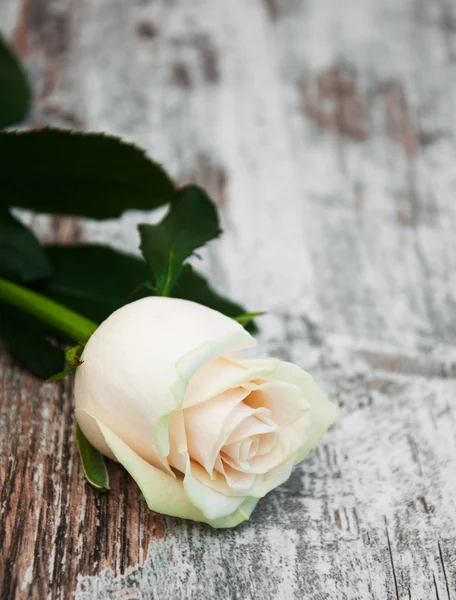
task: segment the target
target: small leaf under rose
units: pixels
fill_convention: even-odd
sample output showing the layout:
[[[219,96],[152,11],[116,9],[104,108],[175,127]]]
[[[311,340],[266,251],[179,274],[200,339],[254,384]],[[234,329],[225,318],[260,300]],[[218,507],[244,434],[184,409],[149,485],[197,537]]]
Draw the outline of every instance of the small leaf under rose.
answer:
[[[77,423],[75,433],[77,446],[81,460],[85,476],[88,482],[100,493],[105,493],[109,491],[109,477],[103,456],[87,439]]]

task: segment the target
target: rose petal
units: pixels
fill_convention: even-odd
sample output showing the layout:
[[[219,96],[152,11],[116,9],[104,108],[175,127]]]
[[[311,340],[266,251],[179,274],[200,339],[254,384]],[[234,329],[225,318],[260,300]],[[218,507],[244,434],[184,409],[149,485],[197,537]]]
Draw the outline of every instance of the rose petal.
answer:
[[[279,435],[275,432],[273,433],[267,433],[259,436],[259,446],[257,452],[257,456],[263,456],[268,454],[272,452],[275,448],[279,440]]]
[[[183,410],[178,410],[171,413],[169,420],[169,430],[170,452],[167,458],[170,465],[181,472],[183,474],[185,474],[188,456],[187,449],[187,444],[183,414]]]
[[[187,408],[183,412],[188,451],[192,459],[197,461],[205,467],[208,473],[212,472],[219,449],[227,435],[228,419],[235,409],[239,419],[245,414],[250,415],[254,410],[240,405],[249,392],[244,389],[239,388],[229,389],[204,403]]]
[[[245,473],[232,468],[227,464],[223,464],[223,460],[222,463],[224,473],[228,486],[234,491],[248,493],[253,495],[255,494],[254,485],[260,485],[262,481],[262,476],[254,474]]]
[[[174,411],[169,418],[170,429],[171,451],[168,458],[171,465],[185,473],[183,484],[185,490],[191,502],[198,506],[207,518],[213,520],[233,512],[244,502],[246,495],[241,493],[231,494],[223,494],[227,487],[226,483],[220,487],[220,481],[214,482],[202,466],[190,458],[189,452],[192,447],[192,441],[187,434],[185,423],[185,415],[190,409]],[[230,399],[228,397],[227,405]]]
[[[233,464],[238,465],[245,459],[241,459],[241,454],[240,447],[244,440],[240,440],[232,444],[225,444],[221,451],[221,455],[224,460],[229,457],[232,461]]]
[[[254,435],[270,433],[277,431],[277,427],[266,423],[253,416],[244,420],[233,432],[227,440],[227,444],[235,442]]]
[[[250,459],[255,456],[258,448],[258,439],[254,436],[255,437],[246,438],[235,442],[231,444],[225,444],[222,449],[223,455],[228,456],[240,464]]]
[[[225,358],[219,358],[206,364],[194,373],[188,384],[185,394],[183,407],[188,407],[205,402],[218,395],[228,389],[245,385],[247,390],[256,389],[257,385],[251,383],[253,380],[260,379],[271,373],[274,367],[273,362],[268,360],[263,361],[261,366],[253,368],[247,368],[239,361],[232,360]]]
[[[221,493],[226,496],[236,496],[243,495],[260,498],[264,496],[270,491],[280,485],[289,478],[294,464],[295,456],[293,456],[269,471],[264,475],[249,474],[240,472],[221,461],[221,468],[225,474],[220,474],[215,480],[211,480],[204,468],[198,465],[193,465],[193,475],[203,484]],[[247,485],[251,482],[251,486],[247,489]]]
[[[290,447],[286,439],[280,438],[272,451],[266,455],[259,455],[247,460],[242,460],[241,457],[237,458],[225,452],[225,446],[221,452],[221,458],[229,465],[235,469],[241,470],[246,473],[251,473],[261,475],[266,473],[288,459],[292,453],[290,451]]]
[[[274,369],[272,373],[263,378],[267,380],[283,381],[295,384],[299,387],[303,394],[303,396],[310,406],[310,425],[304,441],[296,455],[295,464],[301,462],[318,442],[330,426],[336,421],[338,414],[338,409],[326,396],[319,387],[309,373],[306,372],[294,364],[282,361],[274,360]],[[261,368],[264,361],[258,360],[248,360],[242,362],[246,367],[255,368]]]
[[[245,496],[252,491],[254,495],[258,495],[262,480],[262,476],[251,475],[247,474],[238,481],[232,489],[228,484],[226,480],[230,473],[225,478],[225,469],[230,467],[223,465],[218,454],[216,460],[219,472],[213,472],[211,476],[202,466],[192,460],[191,465],[191,474],[198,479],[199,482],[211,489],[230,497]],[[185,411],[180,410],[171,414],[170,421],[170,429],[171,451],[168,458],[171,465],[184,473],[186,472],[189,456],[187,450],[187,446],[183,414]]]
[[[215,472],[215,477],[210,477],[203,467],[194,462],[192,466],[192,473],[202,484],[228,497],[251,496],[259,497],[261,493],[261,487],[264,476],[239,472],[220,461],[218,467],[220,472]]]
[[[275,369],[275,374],[278,379],[288,380],[299,386],[311,408],[310,417],[311,423],[305,443],[301,446],[295,460],[295,464],[301,462],[318,442],[331,425],[337,420],[338,412],[337,408],[327,397],[316,383],[310,374],[291,363],[277,361]]]
[[[232,513],[238,509],[245,499],[245,496],[234,497],[227,496],[202,483],[199,479],[194,476],[193,469],[199,469],[199,465],[188,460],[186,473],[183,482],[185,491],[188,497],[193,504],[198,507],[207,519],[214,520]]]
[[[292,455],[291,457],[266,473],[263,477],[260,494],[263,496],[273,489],[274,489],[289,479],[296,459],[296,455]]]
[[[271,412],[271,417],[278,427],[283,428],[294,424],[297,418],[301,418],[303,414],[310,413],[310,405],[305,398],[301,389],[296,385],[291,383],[280,381],[274,381],[261,384],[258,389],[252,392],[246,401],[247,404],[253,408],[267,407]]]
[[[310,425],[310,405],[304,397],[302,390],[296,385],[280,381],[265,383],[259,386],[258,390],[252,392],[246,400],[246,403],[253,408],[266,407],[271,411],[272,418],[279,427],[282,434],[286,439],[289,455],[296,453],[299,448],[305,443]]]
[[[92,417],[94,421],[93,426],[97,427],[110,451],[115,457],[126,469],[135,480],[142,492],[150,509],[163,514],[204,522],[215,528],[224,528],[233,527],[249,518],[258,501],[257,498],[249,497],[244,500],[235,511],[215,519],[208,518],[190,501],[184,489],[182,479],[174,479],[165,473],[146,462],[105,425],[100,421]]]

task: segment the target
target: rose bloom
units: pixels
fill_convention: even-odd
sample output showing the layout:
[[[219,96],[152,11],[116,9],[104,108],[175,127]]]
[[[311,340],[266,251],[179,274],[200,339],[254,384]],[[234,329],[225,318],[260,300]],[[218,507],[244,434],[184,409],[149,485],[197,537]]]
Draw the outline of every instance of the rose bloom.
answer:
[[[85,347],[75,380],[76,418],[85,436],[101,453],[121,463],[138,483],[152,511],[208,523],[214,527],[232,527],[249,518],[259,498],[288,479],[294,465],[302,461],[336,418],[337,412],[309,374],[292,364],[273,359],[241,360],[235,357],[235,352],[256,344],[251,335],[234,320],[199,304],[178,299],[151,297],[131,303],[116,311],[96,330]]]

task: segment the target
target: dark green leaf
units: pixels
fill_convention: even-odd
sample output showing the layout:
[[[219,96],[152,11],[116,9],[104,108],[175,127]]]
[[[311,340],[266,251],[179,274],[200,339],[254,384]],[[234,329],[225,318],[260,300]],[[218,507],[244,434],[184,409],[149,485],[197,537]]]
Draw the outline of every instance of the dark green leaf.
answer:
[[[0,129],[14,124],[23,120],[29,108],[31,95],[25,74],[18,60],[14,54],[9,48],[0,33]]]
[[[48,278],[51,274],[51,267],[45,252],[32,231],[25,226],[7,211],[0,209],[0,273],[6,277],[19,280],[23,282],[29,282],[37,279]]]
[[[149,269],[143,260],[133,256],[124,254],[113,249],[98,245],[81,245],[77,246],[49,246],[45,248],[54,272],[53,278],[39,288],[41,292],[68,307],[99,323],[105,319],[113,312],[129,301],[150,295],[146,289],[138,289],[133,295],[132,293],[149,275]]]
[[[158,225],[139,224],[141,240],[141,250],[154,276],[157,295],[169,295],[183,268],[185,260],[193,254],[195,250],[220,234],[220,229],[217,213],[214,205],[203,190],[196,186],[187,186],[178,191],[169,211],[162,221]]]
[[[76,441],[83,468],[85,476],[88,482],[101,493],[109,491],[109,478],[105,463],[103,456],[98,450],[93,447],[84,435],[78,424],[76,424]]]
[[[0,133],[0,206],[10,205],[29,209],[39,212],[78,215],[101,219],[116,217],[128,209],[150,210],[170,201],[174,193],[174,186],[164,170],[145,155],[144,151],[115,137],[91,133],[78,133],[55,129],[16,133]]]
[[[18,310],[5,304],[0,303],[0,337],[6,349],[16,360],[38,377],[46,379],[62,369],[64,362],[64,353],[49,342],[44,336],[43,326],[39,322]]]

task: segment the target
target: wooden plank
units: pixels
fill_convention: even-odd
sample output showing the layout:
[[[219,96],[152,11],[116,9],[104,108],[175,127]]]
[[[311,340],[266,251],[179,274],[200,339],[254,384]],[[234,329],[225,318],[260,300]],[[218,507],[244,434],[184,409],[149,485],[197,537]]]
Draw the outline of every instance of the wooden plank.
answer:
[[[397,0],[251,0],[185,0],[127,3],[122,0],[70,1],[0,0],[0,23],[26,61],[38,94],[32,122],[104,130],[141,143],[181,181],[195,180],[209,187],[220,206],[226,235],[204,254],[202,267],[220,287],[255,309],[267,309],[258,351],[294,361],[313,372],[342,409],[340,422],[289,480],[261,502],[251,521],[229,532],[150,514],[133,483],[117,465],[110,465],[113,493],[98,499],[84,483],[73,444],[70,384],[43,386],[2,358],[1,445],[3,570],[1,598],[152,598],[445,599],[456,597],[456,528],[454,517],[456,450],[456,295],[455,186],[456,6],[447,1]],[[136,223],[156,216],[127,214],[119,222],[79,224],[76,235],[137,251]],[[76,234],[68,220],[55,223],[40,217],[32,222],[44,238],[66,240]]]

